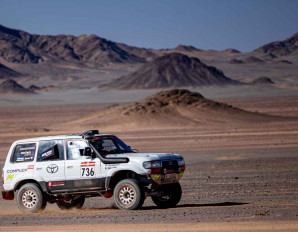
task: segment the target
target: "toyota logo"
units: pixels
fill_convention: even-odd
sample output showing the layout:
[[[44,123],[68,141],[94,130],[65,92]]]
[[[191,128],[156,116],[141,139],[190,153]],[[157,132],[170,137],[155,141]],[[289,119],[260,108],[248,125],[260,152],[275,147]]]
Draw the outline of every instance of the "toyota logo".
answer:
[[[57,172],[58,170],[58,166],[56,164],[52,164],[47,167],[47,172],[52,174]]]

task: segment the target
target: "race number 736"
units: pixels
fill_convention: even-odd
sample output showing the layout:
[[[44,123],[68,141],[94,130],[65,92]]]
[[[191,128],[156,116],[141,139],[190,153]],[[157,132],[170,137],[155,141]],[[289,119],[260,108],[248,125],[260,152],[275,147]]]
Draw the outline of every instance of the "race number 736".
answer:
[[[94,167],[81,167],[81,177],[94,177],[95,173]]]

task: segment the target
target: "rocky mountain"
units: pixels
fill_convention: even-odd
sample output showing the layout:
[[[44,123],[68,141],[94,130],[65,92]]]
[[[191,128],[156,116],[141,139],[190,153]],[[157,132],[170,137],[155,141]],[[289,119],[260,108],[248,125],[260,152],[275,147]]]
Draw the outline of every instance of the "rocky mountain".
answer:
[[[116,43],[99,37],[95,35],[82,35],[77,37],[69,35],[60,35],[54,36],[30,34],[26,32],[19,30],[10,29],[0,25],[0,56],[8,62],[25,63],[38,63],[48,61],[61,61],[76,62],[94,64],[99,64],[113,62],[119,63],[122,62],[143,62],[144,59],[124,49]]]
[[[0,79],[8,78],[13,77],[20,76],[23,75],[11,69],[0,63]]]
[[[178,53],[171,53],[158,58],[151,62],[145,64],[136,71],[128,75],[121,77],[110,84],[108,87],[122,89],[139,89],[162,88],[167,88],[182,87],[186,86],[191,87],[203,86],[218,85],[236,85],[241,83],[233,80],[225,76],[223,72],[211,66],[208,66],[200,61],[198,58],[191,58],[185,55]]]
[[[11,79],[8,79],[4,81],[0,84],[0,93],[17,93],[28,94],[33,93],[35,92],[29,89],[26,89],[26,88],[19,84],[15,81]]]
[[[294,55],[292,54],[298,55],[298,32],[287,39],[283,41],[279,41],[273,42],[260,47],[254,51],[259,52],[267,54],[273,56],[273,57],[277,56]]]

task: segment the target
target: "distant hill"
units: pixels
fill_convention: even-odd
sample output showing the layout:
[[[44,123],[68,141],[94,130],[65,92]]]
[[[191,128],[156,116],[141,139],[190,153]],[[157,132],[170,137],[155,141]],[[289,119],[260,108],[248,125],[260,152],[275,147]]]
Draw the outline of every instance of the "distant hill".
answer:
[[[261,63],[265,62],[261,59],[254,56],[250,56],[243,60],[244,63]]]
[[[241,83],[226,77],[223,72],[211,66],[206,65],[196,58],[191,58],[185,55],[178,53],[171,53],[160,57],[149,63],[145,64],[136,71],[130,74],[113,81],[109,86],[110,88],[129,89],[139,89],[162,88],[182,87],[186,86],[191,87],[218,85],[237,85]]]
[[[193,46],[185,45],[179,45],[172,50],[174,50],[178,52],[189,52],[198,51],[202,51],[202,49],[199,49]]]
[[[273,56],[279,56],[294,55],[292,54],[298,55],[298,32],[287,39],[282,41],[280,41],[272,42],[261,47],[255,50],[257,52],[259,52],[272,55]]]
[[[235,54],[242,53],[238,50],[234,49],[229,48],[231,49],[226,49],[220,52],[230,54]]]
[[[19,84],[15,81],[11,79],[10,79],[3,81],[0,85],[0,93],[17,93],[28,94],[33,93],[35,92],[29,89],[24,88],[23,86]]]
[[[257,85],[265,85],[263,84],[267,85],[274,84],[274,83],[270,78],[266,77],[259,77],[252,81],[252,84]]]
[[[127,51],[130,49],[124,50],[122,45],[120,46],[116,43],[99,37],[95,35],[82,35],[77,37],[69,35],[60,35],[54,36],[30,34],[24,31],[11,29],[0,25],[0,56],[8,62],[25,63],[38,63],[46,61],[62,61],[75,62],[99,64],[111,62],[143,62],[144,59]]]
[[[8,78],[13,77],[20,76],[23,75],[11,69],[0,63],[0,79]]]
[[[268,122],[276,120],[281,120],[281,117],[277,117],[256,113],[246,111],[232,106],[207,99],[200,94],[183,89],[175,89],[160,92],[154,95],[136,102],[129,104],[110,107],[104,110],[98,111],[69,123],[68,126],[87,128],[92,126],[97,128],[106,128],[109,130],[123,130],[123,128],[130,130],[145,128],[179,127],[198,126],[204,126],[210,124],[218,124],[218,126],[231,125],[235,123],[246,123],[249,125],[256,122]]]

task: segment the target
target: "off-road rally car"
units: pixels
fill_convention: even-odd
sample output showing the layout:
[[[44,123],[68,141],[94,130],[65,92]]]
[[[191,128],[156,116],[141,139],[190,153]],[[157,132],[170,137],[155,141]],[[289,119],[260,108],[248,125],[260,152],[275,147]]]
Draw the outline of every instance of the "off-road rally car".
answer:
[[[81,134],[43,137],[20,140],[13,143],[9,151],[2,173],[4,191],[2,192],[3,200],[13,200],[15,195],[19,209],[25,212],[37,212],[43,210],[48,203],[56,203],[62,210],[82,207],[87,197],[102,196],[108,198],[113,197],[116,206],[120,209],[132,210],[140,208],[143,204],[146,197],[150,196],[157,207],[167,208],[176,206],[181,199],[182,191],[179,181],[185,170],[185,163],[183,157],[177,154],[153,153],[139,153],[133,150],[115,135],[101,134],[96,130],[91,130]]]

